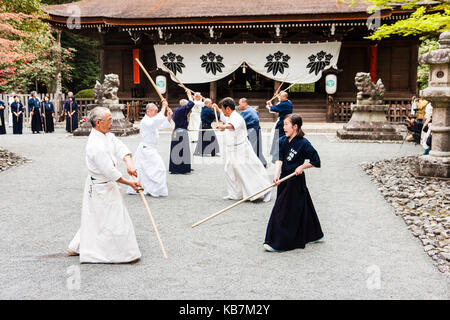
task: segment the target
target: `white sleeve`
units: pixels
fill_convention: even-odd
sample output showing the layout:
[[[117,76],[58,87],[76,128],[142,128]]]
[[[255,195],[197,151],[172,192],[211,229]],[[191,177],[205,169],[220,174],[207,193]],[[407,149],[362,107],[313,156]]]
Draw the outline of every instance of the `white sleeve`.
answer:
[[[167,118],[167,117],[164,116],[162,112],[159,112],[154,118],[154,122],[156,129],[164,129],[168,127],[170,127],[170,123]]]
[[[219,120],[226,123],[227,121],[227,117],[222,113],[224,112],[220,112]]]
[[[425,116],[425,118],[431,118],[432,114],[433,107],[432,106],[430,102],[426,107]]]
[[[245,120],[239,115],[240,116],[230,117],[228,123],[233,125],[234,129],[234,130],[238,130],[242,125],[244,123],[245,125]]]
[[[112,135],[112,141],[114,148],[114,152],[117,158],[118,159],[122,160],[127,154],[132,154],[131,152],[125,144],[113,134]]]

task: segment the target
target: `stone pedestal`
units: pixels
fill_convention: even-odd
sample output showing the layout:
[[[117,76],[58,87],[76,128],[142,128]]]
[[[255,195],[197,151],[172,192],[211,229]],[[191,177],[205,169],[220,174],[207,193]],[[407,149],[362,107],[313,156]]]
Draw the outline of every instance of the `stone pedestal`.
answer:
[[[139,133],[139,129],[132,126],[134,125],[127,120],[124,116],[122,110],[124,106],[123,104],[112,104],[105,106],[110,109],[112,116],[112,127],[110,132],[114,133],[117,136],[125,136],[137,134]],[[82,124],[79,128],[74,131],[73,136],[89,136],[92,127],[89,121]],[[98,105],[89,105],[88,110],[91,110]]]
[[[358,105],[352,104],[352,116],[349,122],[341,129],[337,131],[337,135],[340,139],[347,140],[395,140],[393,141],[403,140],[402,135],[396,132],[396,130],[386,119],[386,112],[389,106],[387,105]]]

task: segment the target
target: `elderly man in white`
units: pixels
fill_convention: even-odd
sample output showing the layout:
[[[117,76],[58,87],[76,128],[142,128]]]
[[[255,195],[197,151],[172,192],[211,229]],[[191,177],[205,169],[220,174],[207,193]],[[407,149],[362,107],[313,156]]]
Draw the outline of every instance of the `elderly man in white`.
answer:
[[[170,127],[173,113],[168,104],[165,99],[162,103],[162,109],[158,114],[158,108],[153,102],[146,105],[146,114],[140,124],[140,132],[142,137],[142,141],[139,145],[135,153],[134,158],[138,174],[139,180],[142,185],[144,190],[144,194],[148,194],[154,197],[168,196],[168,192],[166,174],[166,169],[163,160],[158,152],[159,130]],[[128,187],[127,194],[136,194],[136,192],[132,187]],[[167,109],[167,117],[164,115]]]
[[[136,190],[142,189],[140,183],[136,181],[125,179],[117,167],[119,158],[125,162],[128,174],[137,177],[137,171],[133,164],[130,151],[123,143],[110,132],[112,118],[109,109],[102,107],[95,107],[88,116],[93,128],[88,139],[86,147],[86,160],[88,171],[88,176],[86,180],[83,199],[81,219],[81,226],[69,246],[68,251],[70,255],[80,255],[80,263],[127,263],[139,260],[141,255],[136,239],[133,225],[123,201],[119,183],[127,185]]]
[[[200,92],[196,92],[194,95],[194,107],[192,108],[191,113],[189,119],[189,124],[188,129],[191,130],[199,130],[201,125],[201,113],[202,109],[204,106],[204,101],[203,103],[204,98],[201,96]],[[197,132],[195,132],[194,134],[195,138],[197,136]],[[195,142],[197,140],[191,139],[192,142]]]

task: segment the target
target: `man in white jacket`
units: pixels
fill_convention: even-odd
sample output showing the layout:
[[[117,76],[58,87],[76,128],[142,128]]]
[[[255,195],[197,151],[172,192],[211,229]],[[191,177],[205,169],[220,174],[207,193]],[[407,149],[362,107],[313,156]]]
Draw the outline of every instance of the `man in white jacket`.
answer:
[[[249,196],[271,185],[271,182],[263,165],[254,151],[247,137],[247,130],[246,123],[242,116],[235,110],[235,104],[233,99],[228,97],[223,99],[219,102],[221,109],[221,120],[225,122],[225,125],[219,125],[218,129],[225,132],[225,175],[228,194],[224,199],[236,200],[240,200]],[[271,195],[271,188],[264,194],[259,194],[249,200],[253,201],[261,199],[265,202],[270,201]]]
[[[117,168],[119,158],[125,162],[128,174],[137,177],[137,171],[133,164],[130,151],[123,143],[110,132],[112,119],[110,109],[102,107],[95,107],[88,116],[93,127],[86,146],[86,162],[89,173],[86,180],[83,199],[81,219],[81,226],[69,246],[68,251],[70,255],[80,255],[80,263],[127,263],[139,260],[141,255],[136,239],[133,225],[123,201],[119,183],[127,185],[136,190],[142,189],[139,182],[125,179]]]
[[[166,169],[163,160],[158,152],[159,130],[170,127],[173,113],[170,109],[166,100],[162,101],[162,109],[158,114],[158,108],[154,103],[149,103],[146,107],[146,114],[140,124],[140,132],[142,137],[142,141],[139,145],[135,153],[134,158],[138,174],[139,180],[142,185],[144,190],[144,194],[148,194],[154,197],[168,196],[168,192],[166,174]],[[127,194],[136,194],[136,192],[132,187],[128,187]],[[167,117],[163,115],[167,109]]]

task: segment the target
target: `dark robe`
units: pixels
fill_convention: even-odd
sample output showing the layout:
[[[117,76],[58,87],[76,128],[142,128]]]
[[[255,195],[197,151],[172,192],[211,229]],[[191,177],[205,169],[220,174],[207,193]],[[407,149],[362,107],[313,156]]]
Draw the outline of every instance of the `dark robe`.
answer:
[[[169,172],[173,174],[183,174],[191,172],[191,158],[189,142],[189,136],[187,128],[188,124],[187,116],[193,107],[195,102],[189,101],[187,105],[176,108],[173,114],[173,118],[175,125],[172,135],[170,153]]]
[[[281,183],[277,189],[277,198],[270,217],[265,238],[265,242],[273,248],[277,250],[290,250],[298,248],[304,248],[307,243],[318,240],[323,237],[323,233],[313,203],[306,185],[305,172],[300,175],[295,176]],[[305,159],[309,159],[311,164],[315,167],[320,168],[320,159],[317,152],[306,138],[294,137],[291,142],[285,136],[279,139],[279,160],[283,161],[282,169],[279,180],[294,172],[296,168],[304,163]]]
[[[30,98],[28,101],[28,111],[31,115],[32,112],[33,114],[31,118],[31,131],[34,133],[38,133],[43,130],[42,129],[41,113],[40,106],[40,102],[38,98]]]
[[[64,110],[67,114],[66,115],[66,131],[71,133],[77,129],[78,128],[79,114],[79,108],[77,103],[74,99],[71,106],[69,98],[67,99],[64,104]],[[74,111],[76,112],[70,118],[69,113],[75,112]]]
[[[42,114],[45,114],[44,125],[44,129],[46,133],[53,132],[54,132],[54,123],[53,116],[52,116],[55,112],[54,108],[53,103],[49,101],[50,102],[42,102],[41,106],[41,110]]]
[[[0,101],[0,134],[6,134],[6,128],[4,116],[5,105],[3,101]],[[2,108],[3,106],[3,110]]]
[[[198,140],[194,155],[208,156],[206,155],[215,156],[219,151],[219,146],[218,142],[217,137],[214,131],[199,131]],[[201,114],[201,129],[212,129],[211,123],[215,120],[215,114],[213,109],[203,106]]]
[[[23,105],[20,101],[18,102],[12,102],[10,108],[11,108],[13,124],[13,134],[22,134],[23,124],[23,114],[24,110]],[[18,117],[13,113],[15,112],[17,113],[21,111],[22,112]]]
[[[285,135],[284,128],[283,130],[284,124],[284,120],[287,116],[293,112],[293,105],[290,100],[286,100],[281,102],[274,106],[271,106],[270,109],[271,112],[277,112],[279,115],[279,119],[276,124],[275,129],[272,145],[270,152],[272,156],[272,162],[275,163],[278,158],[278,139]]]
[[[241,115],[244,119],[246,123],[247,129],[248,138],[251,144],[253,149],[262,163],[265,168],[267,166],[267,162],[263,154],[262,141],[262,137],[261,130],[259,122],[258,112],[254,109],[249,106],[241,112]]]

